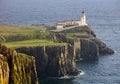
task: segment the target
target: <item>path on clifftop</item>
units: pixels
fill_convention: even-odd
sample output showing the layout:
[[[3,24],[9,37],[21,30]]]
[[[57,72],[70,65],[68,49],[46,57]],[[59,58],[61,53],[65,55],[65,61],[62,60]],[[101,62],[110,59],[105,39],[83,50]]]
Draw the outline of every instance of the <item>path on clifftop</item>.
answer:
[[[71,27],[66,27],[60,30],[52,30],[50,31],[57,32],[58,32],[66,30],[72,29],[76,27],[80,27],[78,26],[69,26]]]

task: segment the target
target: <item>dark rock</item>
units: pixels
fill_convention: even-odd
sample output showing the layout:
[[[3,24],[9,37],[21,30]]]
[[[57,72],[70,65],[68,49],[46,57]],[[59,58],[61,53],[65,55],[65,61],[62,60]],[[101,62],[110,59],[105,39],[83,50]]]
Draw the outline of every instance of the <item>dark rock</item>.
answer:
[[[95,45],[97,44],[89,40],[85,40],[81,39],[81,45],[80,58],[85,60],[85,59],[89,60],[87,59],[91,60],[98,59],[99,55],[99,49],[97,45]]]
[[[36,63],[38,75],[40,79],[46,78],[49,77],[61,77],[67,75],[78,75],[79,73],[77,69],[76,68],[75,58],[73,54],[73,50],[70,49],[74,48],[73,47],[69,48],[66,46],[45,46],[47,47],[41,46],[43,47],[23,47],[15,49],[19,52],[20,52],[30,55],[34,56],[36,59]],[[70,50],[71,50],[71,55],[72,54],[71,56],[69,52],[68,54],[68,50]]]
[[[102,54],[114,54],[114,51],[106,46],[106,44],[99,39],[97,38],[93,39],[90,39],[95,43],[96,43],[99,48],[99,53]]]

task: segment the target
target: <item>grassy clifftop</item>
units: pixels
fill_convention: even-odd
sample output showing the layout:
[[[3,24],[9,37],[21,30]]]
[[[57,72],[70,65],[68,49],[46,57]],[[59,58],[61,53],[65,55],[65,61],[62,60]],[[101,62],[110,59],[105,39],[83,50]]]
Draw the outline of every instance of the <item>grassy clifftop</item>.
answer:
[[[76,27],[72,29],[62,31],[58,32],[51,32],[48,30],[52,28],[51,27],[49,28],[50,27],[38,26],[11,26],[1,25],[0,28],[0,41],[2,42],[9,47],[28,47],[45,46],[61,46],[65,45],[70,41],[74,41],[76,39],[90,39],[95,37],[95,35],[91,27],[88,26]]]
[[[82,27],[78,26],[80,27],[71,28],[73,29],[65,30],[58,33],[64,33],[65,34],[67,38],[75,39],[78,38],[82,39],[85,38],[90,38],[88,39],[96,37],[95,33],[94,32],[90,26],[80,26]]]
[[[78,27],[71,29],[58,32],[51,32],[48,30],[52,28],[47,27],[35,26],[9,26],[1,25],[0,28],[0,41],[2,42],[6,42],[21,41],[26,40],[37,39],[48,40],[55,41],[57,40],[59,42],[63,42],[67,40],[67,39],[71,39],[73,40],[77,38],[90,38],[95,37],[95,35],[91,27],[87,26]]]
[[[49,32],[45,32],[46,30],[47,29],[43,27],[31,26],[9,26],[1,25],[0,28],[0,40],[3,41],[1,40],[9,42],[8,41],[10,42],[11,41],[18,41],[23,40],[34,39],[38,38],[39,39],[44,39],[48,38],[49,34]]]
[[[52,41],[44,40],[34,39],[32,40],[18,41],[11,42],[5,43],[4,44],[9,47],[15,47],[13,48],[20,47],[30,47],[43,46],[63,46],[67,44],[65,43],[56,43]]]
[[[12,58],[17,59],[15,58],[21,59],[17,62],[14,60],[13,60],[13,65],[15,70],[17,67],[19,72],[22,68],[21,66],[24,65],[25,69],[28,68],[30,69],[34,66],[30,66],[32,61],[31,62],[29,61],[30,56],[33,56],[35,57],[36,61],[37,71],[39,72],[39,76],[40,78],[49,77],[59,77],[67,75],[78,75],[79,72],[78,71],[76,68],[75,58],[76,59],[98,59],[99,55],[102,54],[113,54],[114,52],[113,50],[107,47],[105,43],[98,39],[94,33],[94,32],[91,27],[87,26],[77,27],[70,29],[58,32],[53,32],[48,29],[44,27],[38,27],[32,26],[28,27],[16,26],[0,26],[0,31],[1,37],[0,35],[1,40],[5,39],[2,43],[9,47],[15,48],[17,52],[28,54],[26,55],[22,54],[19,55],[20,56],[16,55]],[[24,74],[24,67],[23,69],[23,79],[27,79],[31,80],[27,82],[30,82],[25,84],[31,84],[31,82],[32,76],[31,78],[29,78],[31,74]],[[14,83],[17,79],[15,78],[20,76],[20,79],[23,81],[21,76],[22,72],[21,73],[19,76],[17,72],[14,72],[13,75],[15,74],[16,75],[14,79],[13,78]],[[27,63],[22,60],[23,59],[28,60],[27,62]],[[20,65],[20,68],[15,64],[14,63],[16,63],[19,65]],[[27,78],[24,76],[28,75]],[[29,64],[30,68],[27,65]],[[15,84],[19,84],[21,83],[17,83]],[[22,63],[24,63],[25,64],[20,64]],[[31,55],[29,56],[26,56],[28,55]],[[36,84],[34,83],[32,83],[32,84]]]
[[[67,44],[68,42],[68,44],[75,41],[76,40],[86,40],[91,41],[97,44],[99,47],[100,52],[104,52],[104,53],[108,51],[109,49],[104,42],[103,42],[97,38],[94,32],[90,26],[85,26],[77,27],[70,29],[65,30],[58,32],[56,32],[48,31],[53,28],[52,27],[36,26],[25,26],[27,27],[23,26],[0,26],[0,39],[3,40],[4,44],[8,46],[9,47],[26,47],[47,46],[63,46]],[[111,50],[110,51],[111,53]]]

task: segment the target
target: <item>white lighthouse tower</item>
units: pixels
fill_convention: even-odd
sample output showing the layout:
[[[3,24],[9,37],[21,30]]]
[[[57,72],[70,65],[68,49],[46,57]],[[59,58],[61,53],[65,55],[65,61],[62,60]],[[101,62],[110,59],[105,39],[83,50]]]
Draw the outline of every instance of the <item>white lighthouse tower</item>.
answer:
[[[81,17],[81,25],[87,25],[86,20],[86,15],[84,11],[83,10]]]

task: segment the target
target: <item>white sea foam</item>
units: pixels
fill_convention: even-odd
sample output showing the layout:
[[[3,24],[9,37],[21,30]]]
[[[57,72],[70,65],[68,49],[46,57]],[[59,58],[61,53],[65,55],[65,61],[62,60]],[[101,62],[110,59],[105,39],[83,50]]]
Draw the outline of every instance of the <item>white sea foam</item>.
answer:
[[[66,75],[62,77],[48,77],[51,79],[74,79],[78,77],[81,77],[79,76],[86,74],[84,72],[80,70],[80,73],[76,76]]]

